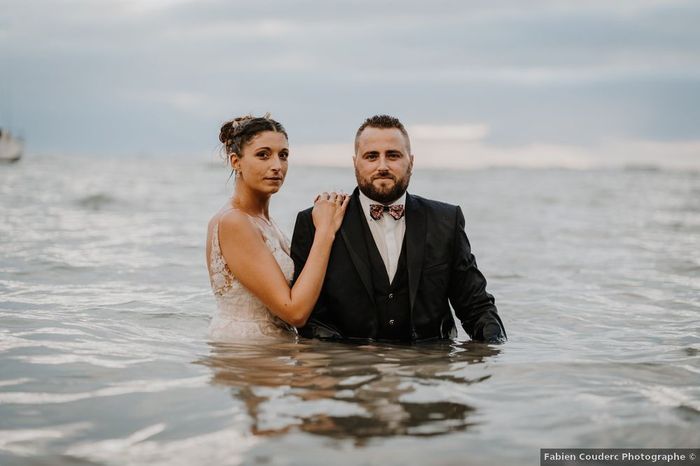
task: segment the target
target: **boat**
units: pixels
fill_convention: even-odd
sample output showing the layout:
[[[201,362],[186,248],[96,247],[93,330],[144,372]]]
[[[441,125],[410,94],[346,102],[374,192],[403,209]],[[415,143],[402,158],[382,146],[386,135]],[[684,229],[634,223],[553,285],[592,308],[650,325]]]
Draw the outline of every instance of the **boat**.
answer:
[[[0,128],[0,162],[16,162],[21,159],[23,152],[23,141],[12,136],[12,135],[7,129]]]

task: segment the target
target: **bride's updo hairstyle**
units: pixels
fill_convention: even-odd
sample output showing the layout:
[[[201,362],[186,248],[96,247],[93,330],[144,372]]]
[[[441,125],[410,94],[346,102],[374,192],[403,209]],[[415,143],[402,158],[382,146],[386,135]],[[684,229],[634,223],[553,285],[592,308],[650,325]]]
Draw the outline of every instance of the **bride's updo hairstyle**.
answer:
[[[221,126],[219,139],[222,144],[225,151],[225,156],[229,165],[231,155],[235,153],[239,157],[243,156],[242,151],[245,145],[253,139],[257,135],[263,132],[269,131],[282,133],[288,139],[286,131],[280,123],[270,117],[270,113],[266,113],[263,117],[256,117],[252,115],[247,115],[239,117],[225,123]]]

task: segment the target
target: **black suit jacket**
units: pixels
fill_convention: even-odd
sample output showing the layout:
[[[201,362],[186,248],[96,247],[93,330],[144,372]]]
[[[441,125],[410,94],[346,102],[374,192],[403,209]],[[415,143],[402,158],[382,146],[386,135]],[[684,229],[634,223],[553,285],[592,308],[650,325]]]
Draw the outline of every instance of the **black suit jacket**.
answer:
[[[505,330],[496,310],[493,297],[486,292],[486,280],[478,269],[464,230],[465,221],[460,207],[407,194],[406,199],[406,231],[405,236],[409,285],[411,328],[411,340],[416,341],[440,338],[452,338],[458,335],[449,305],[453,307],[465,330],[472,339],[495,341],[506,337]],[[335,238],[321,294],[306,325],[298,330],[301,336],[312,338],[376,339],[378,323],[374,300],[369,261],[362,222],[366,222],[359,199],[359,192],[356,188],[349,203],[342,225]],[[298,214],[292,240],[291,254],[295,264],[295,281],[305,265],[313,240],[315,231],[310,208]]]

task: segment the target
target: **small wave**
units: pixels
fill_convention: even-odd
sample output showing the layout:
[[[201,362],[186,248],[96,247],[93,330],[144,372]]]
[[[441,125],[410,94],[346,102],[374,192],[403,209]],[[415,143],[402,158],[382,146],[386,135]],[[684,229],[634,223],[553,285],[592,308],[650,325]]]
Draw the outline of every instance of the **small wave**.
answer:
[[[109,205],[116,203],[117,199],[107,194],[103,193],[97,193],[80,198],[76,201],[77,205],[87,209],[94,210],[99,210]]]
[[[492,273],[489,278],[496,279],[520,279],[525,277],[517,273],[501,273],[503,274],[496,273]]]
[[[77,265],[71,264],[64,262],[54,263],[44,268],[48,271],[61,273],[63,272],[88,271],[98,270],[98,268],[93,266],[81,265]]]
[[[157,393],[166,391],[176,388],[198,388],[208,385],[209,376],[196,376],[187,378],[168,380],[137,380],[102,388],[87,392],[69,393],[25,392],[0,392],[0,404],[53,404],[68,403],[88,399],[117,396],[138,393]]]
[[[25,378],[17,378],[19,379],[4,380],[0,381],[0,387],[4,387],[8,386],[24,384],[25,383],[31,382],[35,379]]]
[[[0,430],[0,451],[10,452],[16,455],[23,456],[38,455],[41,450],[41,445],[49,441],[61,439],[79,432],[87,431],[93,425],[88,422],[78,422],[69,424],[47,427],[48,428],[29,429]]]
[[[692,406],[685,404],[680,404],[676,409],[683,417],[689,420],[697,419],[700,414],[700,409],[696,406]]]
[[[115,457],[119,457],[121,464],[173,464],[173,458],[177,458],[176,464],[226,464],[237,465],[243,463],[245,453],[261,441],[259,437],[242,434],[240,430],[233,427],[180,439],[163,439],[153,438],[165,425],[159,423],[140,430],[124,438],[114,438],[98,441],[88,440],[69,447],[66,454],[74,458],[80,458],[97,463],[113,463]]]
[[[700,412],[700,403],[684,393],[680,390],[675,388],[663,386],[651,386],[653,387],[644,388],[640,390],[649,400],[658,405],[677,408],[681,407],[698,412]]]
[[[43,327],[34,329],[29,332],[25,332],[17,335],[33,335],[47,333],[53,335],[83,335],[87,334],[84,331],[75,329],[60,327]]]
[[[130,360],[123,359],[119,360],[103,358],[95,356],[70,354],[58,354],[56,355],[19,356],[15,358],[24,361],[30,364],[49,365],[53,365],[74,364],[78,363],[87,364],[100,367],[118,369],[123,369],[133,365],[152,361],[151,358],[130,359]]]
[[[630,163],[632,164],[627,164],[622,167],[623,171],[640,172],[659,172],[663,170],[660,166],[652,164],[648,164]]]

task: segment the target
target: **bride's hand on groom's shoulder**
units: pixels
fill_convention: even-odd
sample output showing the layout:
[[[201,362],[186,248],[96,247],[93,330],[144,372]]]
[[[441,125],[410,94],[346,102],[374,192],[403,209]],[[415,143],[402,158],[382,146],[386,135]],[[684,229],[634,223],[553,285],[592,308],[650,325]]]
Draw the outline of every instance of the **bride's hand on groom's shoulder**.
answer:
[[[318,195],[315,200],[312,215],[314,225],[317,231],[327,231],[333,234],[340,228],[350,197],[348,194],[333,192],[325,192]]]

